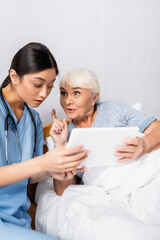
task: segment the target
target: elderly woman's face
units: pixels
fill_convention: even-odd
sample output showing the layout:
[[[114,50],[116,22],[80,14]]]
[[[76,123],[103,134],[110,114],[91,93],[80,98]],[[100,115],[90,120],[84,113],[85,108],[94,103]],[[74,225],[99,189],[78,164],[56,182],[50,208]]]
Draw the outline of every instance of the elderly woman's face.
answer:
[[[73,86],[66,85],[65,88],[60,88],[60,103],[68,117],[69,118],[73,120],[80,120],[88,116],[93,113],[94,106],[97,99],[97,96],[93,95],[90,91],[90,90],[84,88],[72,87]]]

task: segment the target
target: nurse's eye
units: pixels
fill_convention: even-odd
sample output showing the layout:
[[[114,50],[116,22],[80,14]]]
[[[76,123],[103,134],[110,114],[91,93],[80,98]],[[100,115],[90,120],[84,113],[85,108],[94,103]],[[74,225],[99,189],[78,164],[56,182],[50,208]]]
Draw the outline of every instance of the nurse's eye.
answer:
[[[65,91],[61,91],[60,93],[62,97],[63,95],[63,97],[67,96],[67,93]]]
[[[76,96],[80,95],[80,92],[79,91],[75,91],[74,94]]]
[[[39,88],[43,85],[39,84],[34,84],[34,86],[37,88]]]

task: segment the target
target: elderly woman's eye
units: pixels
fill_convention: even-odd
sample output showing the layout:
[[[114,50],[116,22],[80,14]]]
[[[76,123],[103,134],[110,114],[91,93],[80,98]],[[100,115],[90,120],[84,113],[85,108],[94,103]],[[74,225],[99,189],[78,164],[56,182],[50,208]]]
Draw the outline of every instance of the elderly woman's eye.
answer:
[[[60,96],[66,96],[68,94],[64,91],[63,90],[60,94],[62,95]]]
[[[76,91],[73,93],[77,96],[81,93],[77,91]]]

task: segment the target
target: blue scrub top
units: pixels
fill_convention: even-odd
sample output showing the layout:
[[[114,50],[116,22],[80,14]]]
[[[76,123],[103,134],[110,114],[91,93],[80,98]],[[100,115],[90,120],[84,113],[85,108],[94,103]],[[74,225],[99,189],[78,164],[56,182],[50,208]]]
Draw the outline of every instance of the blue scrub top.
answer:
[[[30,202],[27,195],[27,191],[28,179],[27,179],[14,184],[0,188],[0,218],[2,221],[12,223],[23,227],[30,228],[30,224],[31,220],[27,212],[30,206]],[[34,110],[30,108],[34,118],[36,125],[36,147],[35,144],[35,129],[29,112],[28,111],[26,106],[24,106],[24,111],[22,116],[19,122],[17,122],[17,119],[12,110],[9,104],[6,102],[9,109],[11,115],[14,119],[17,127],[18,138],[19,140],[22,157],[22,162],[27,160],[33,158],[34,145],[35,147],[35,155],[37,156],[42,155],[43,151],[43,132],[42,123],[40,119],[39,114]],[[20,162],[20,154],[14,126],[10,118],[8,121],[9,126],[8,129],[8,144],[7,142],[8,148],[8,156],[9,164],[12,164]],[[7,115],[7,112],[4,106],[1,97],[0,100],[0,166],[4,166],[7,165],[6,159],[5,146],[5,119]]]

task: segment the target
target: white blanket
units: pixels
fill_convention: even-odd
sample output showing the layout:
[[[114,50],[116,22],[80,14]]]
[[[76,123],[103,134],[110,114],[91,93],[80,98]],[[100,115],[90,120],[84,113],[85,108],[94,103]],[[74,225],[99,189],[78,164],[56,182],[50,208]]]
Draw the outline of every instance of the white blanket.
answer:
[[[89,169],[84,173],[83,178],[84,185],[72,185],[67,188],[61,197],[54,192],[52,179],[46,180],[39,184],[37,189],[36,198],[38,202],[36,217],[36,230],[46,233],[64,240],[137,240],[160,240],[160,149],[149,154],[143,156],[136,160],[122,164],[117,164],[111,167],[99,167]]]

